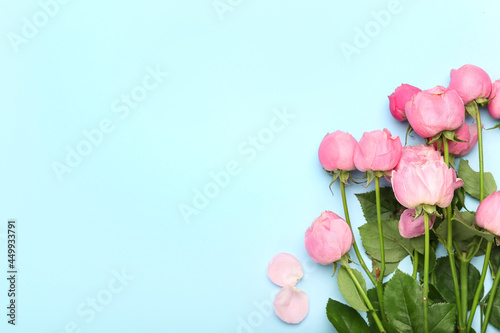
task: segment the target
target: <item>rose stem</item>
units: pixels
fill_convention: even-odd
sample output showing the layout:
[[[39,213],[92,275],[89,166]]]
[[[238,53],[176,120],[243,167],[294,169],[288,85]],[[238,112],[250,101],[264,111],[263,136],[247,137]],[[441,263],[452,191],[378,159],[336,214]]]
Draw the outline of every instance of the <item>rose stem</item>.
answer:
[[[481,275],[477,289],[474,298],[472,305],[472,306],[467,325],[467,332],[470,332],[473,320],[483,286],[485,279],[488,267],[489,260],[491,252],[493,241],[493,239],[487,243],[486,253],[485,256]]]
[[[425,235],[424,263],[424,280],[423,293],[424,315],[424,325],[425,333],[429,333],[428,322],[428,296],[429,288],[428,284],[429,274],[429,251],[430,253],[429,245],[430,241],[429,230],[429,218],[428,213],[424,211]]]
[[[478,142],[479,157],[480,181],[480,203],[484,198],[484,168],[483,153],[482,134],[482,130],[481,119],[479,110],[477,110],[476,117],[477,122]]]
[[[458,317],[458,322],[461,329],[464,323],[465,324],[464,320],[462,317],[462,307],[459,288],[458,278],[457,276],[455,260],[453,248],[452,231],[452,224],[451,205],[446,207],[447,229],[447,240],[446,249],[448,254],[454,287],[456,302]],[[443,135],[444,157],[445,162],[449,168],[449,149],[447,140]]]
[[[417,250],[414,250],[413,265],[413,272],[412,276],[415,280],[417,278],[418,264],[418,254]]]
[[[461,294],[462,300],[461,298],[462,310],[462,318],[467,321],[468,299],[468,270],[469,262],[466,257],[467,256],[467,252],[462,252],[460,263],[460,274]]]
[[[347,269],[348,274],[349,274],[358,290],[365,302],[368,308],[372,314],[375,321],[379,330],[381,333],[385,333],[385,330],[373,306],[362,287],[356,277],[353,273],[351,268],[347,266],[343,266]]]
[[[371,272],[368,268],[365,262],[362,257],[353,234],[353,247],[360,264],[374,285],[376,285],[376,281]],[[345,185],[341,180],[340,185],[341,191],[344,210],[346,221],[350,228],[352,233],[352,227],[350,221],[346,196],[345,187]]]
[[[384,308],[383,295],[383,280],[385,272],[385,257],[384,244],[382,224],[381,213],[380,185],[379,177],[375,176],[376,203],[377,207],[378,228],[380,244],[381,256],[381,265],[380,272],[377,278],[376,288],[379,300],[381,314],[383,319],[386,320]]]
[[[486,275],[493,242],[493,240],[488,242],[481,275],[478,287],[476,291],[472,305],[471,312],[467,324],[467,332],[470,332],[472,324],[473,319],[483,286]],[[480,196],[479,201],[481,202],[484,198],[484,171],[482,130],[481,119],[479,110],[476,110],[477,131],[478,135],[479,164],[480,174]]]

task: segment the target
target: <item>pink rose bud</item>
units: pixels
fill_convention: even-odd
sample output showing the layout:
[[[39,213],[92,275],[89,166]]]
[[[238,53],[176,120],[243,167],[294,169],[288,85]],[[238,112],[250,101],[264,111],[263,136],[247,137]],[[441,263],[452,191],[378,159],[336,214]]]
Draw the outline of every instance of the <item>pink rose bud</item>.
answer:
[[[308,253],[315,262],[325,265],[338,261],[343,255],[349,251],[353,243],[353,236],[350,227],[341,217],[330,211],[325,211],[317,218],[307,230],[305,234],[305,246]]]
[[[412,238],[422,236],[425,232],[425,223],[424,216],[421,216],[415,219],[415,209],[406,209],[400,217],[399,224],[399,231],[401,235],[405,238]],[[429,221],[429,229],[432,229],[436,216],[432,216],[432,217]]]
[[[493,100],[488,102],[488,110],[491,117],[495,119],[500,119],[500,93],[499,95],[500,87],[500,80],[499,80],[492,82],[492,87],[491,94],[489,98]],[[498,93],[498,98],[497,96]]]
[[[465,105],[474,100],[480,98],[489,98],[491,91],[491,80],[488,74],[480,68],[474,65],[466,64],[457,70],[453,69],[451,71],[451,81],[450,79],[449,89],[455,90],[462,99]]]
[[[357,169],[361,171],[366,171],[370,170],[377,171],[386,171],[391,170],[398,164],[402,150],[402,145],[398,136],[392,136],[388,129],[384,129],[383,131],[377,130],[370,132],[365,132],[355,148],[354,155],[354,163]]]
[[[455,189],[463,186],[463,181],[456,177],[455,171],[447,166],[445,162],[439,161],[429,161],[422,163],[423,162],[412,163],[397,171],[392,171],[392,185],[397,200],[404,206],[408,208],[415,208],[421,205],[435,205],[444,208],[450,205],[453,198]]]
[[[293,255],[286,253],[280,253],[273,257],[270,262],[268,268],[267,274],[271,281],[281,287],[288,285],[289,286],[295,286],[298,281],[303,277],[303,270],[302,266],[298,260]]]
[[[452,131],[459,128],[463,125],[465,118],[465,108],[462,100],[455,90],[449,90],[438,85],[437,87],[417,93],[413,100],[406,105],[406,114],[413,130],[423,138],[431,138],[443,131],[448,130]]]
[[[407,102],[411,101],[416,94],[421,91],[421,89],[407,84],[402,84],[401,86],[397,87],[394,93],[389,96],[390,106],[390,111],[392,115],[395,119],[399,121],[403,121],[407,119],[405,111],[405,106]]]
[[[357,142],[352,135],[341,131],[335,131],[337,132],[330,133],[325,136],[320,145],[318,153],[320,162],[323,167],[326,171],[331,171],[342,170],[349,171],[355,169],[353,158],[354,152]]]
[[[464,156],[472,150],[476,144],[478,140],[477,125],[475,124],[470,125],[465,123],[462,127],[456,131],[456,134],[460,140],[467,141],[465,142],[453,141],[449,141],[449,153],[458,156]],[[444,152],[444,147],[445,146],[441,145],[441,151]],[[432,145],[437,148],[437,144],[436,142]]]
[[[307,316],[309,308],[309,300],[307,294],[299,289],[295,287],[289,286],[284,286],[276,296],[273,304],[275,313],[281,320],[287,323],[292,324],[298,324]]]
[[[500,236],[500,191],[496,191],[487,197],[480,203],[476,213],[475,218],[477,225],[489,231],[498,236]]]
[[[440,152],[436,151],[433,146],[426,146],[422,144],[417,146],[407,146],[403,148],[401,156],[397,166],[393,169],[397,171],[412,163],[416,162],[437,161],[444,161],[443,157]]]

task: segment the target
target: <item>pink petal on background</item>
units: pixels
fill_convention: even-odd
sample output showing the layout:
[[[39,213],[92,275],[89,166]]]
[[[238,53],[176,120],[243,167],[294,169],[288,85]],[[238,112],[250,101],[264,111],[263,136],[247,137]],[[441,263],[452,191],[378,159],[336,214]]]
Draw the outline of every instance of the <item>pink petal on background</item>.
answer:
[[[281,287],[286,286],[295,286],[298,281],[303,277],[303,269],[298,259],[296,259],[293,255],[286,253],[279,253],[271,259],[269,264],[267,273],[270,280],[274,283]]]
[[[295,287],[287,286],[280,290],[280,291],[276,296],[274,300],[274,310],[276,315],[283,321],[290,324],[298,324],[307,316],[309,308],[309,300],[307,294],[301,290]]]

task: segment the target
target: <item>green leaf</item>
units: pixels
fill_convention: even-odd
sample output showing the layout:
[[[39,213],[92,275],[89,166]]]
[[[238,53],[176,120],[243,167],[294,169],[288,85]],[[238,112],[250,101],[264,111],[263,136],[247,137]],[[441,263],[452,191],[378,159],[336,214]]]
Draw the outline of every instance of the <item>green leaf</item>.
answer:
[[[352,332],[369,333],[370,331],[366,322],[357,311],[350,307],[335,300],[329,299],[326,309],[327,316],[329,320],[335,328],[339,333],[350,333]]]
[[[430,247],[429,256],[429,273],[431,273],[434,271],[436,264],[436,255],[435,251],[433,247]],[[419,254],[418,269],[419,276],[423,279],[424,269],[424,263],[425,259],[423,254]]]
[[[410,242],[413,248],[418,252],[422,254],[424,253],[425,247],[425,236],[423,235],[418,237],[412,238],[411,237]]]
[[[444,303],[436,303],[429,306],[428,311],[428,321],[429,333],[451,333],[455,332],[456,311],[456,307],[454,304]]]
[[[423,314],[423,302],[422,289],[419,283],[409,275],[397,270],[392,278],[386,285],[384,296],[385,311],[388,319],[399,332],[404,333],[422,332],[424,327]]]
[[[464,181],[464,187],[465,191],[473,197],[479,200],[480,192],[480,177],[479,172],[474,171],[469,165],[468,161],[460,158],[458,177]],[[497,190],[496,183],[492,174],[486,171],[484,174],[484,196],[486,197]]]
[[[472,117],[476,118],[477,111],[478,112],[479,112],[477,103],[475,101],[471,101],[471,102],[465,105],[465,109],[467,113],[469,113]]]
[[[413,248],[410,239],[403,238],[399,233],[398,225],[400,221],[396,220],[390,220],[384,221],[382,227],[383,231],[385,254],[385,258],[386,262],[391,262],[395,263],[400,261],[413,252]],[[373,222],[365,224],[359,228],[363,246],[370,257],[375,259],[381,262],[380,244],[378,232],[378,224]]]
[[[430,299],[431,303],[442,303],[446,301],[442,296],[437,289],[433,284],[429,284],[429,289],[428,298]]]
[[[372,288],[367,291],[367,295],[370,300],[380,319],[382,320],[382,318],[379,307],[379,301],[377,293],[376,288]],[[374,333],[380,333],[371,313],[372,312],[367,312],[367,316],[371,332]],[[392,325],[391,323],[382,321],[382,323],[387,333],[399,333]],[[387,284],[388,283],[384,283],[384,289]]]
[[[447,257],[442,257],[437,260],[435,272],[436,276],[436,282],[435,286],[444,299],[449,303],[455,303],[455,297],[454,286],[450,266],[449,258]],[[478,286],[480,277],[480,273],[474,265],[469,264],[468,269],[468,308],[471,308],[472,303],[476,289]],[[457,274],[458,282],[460,285],[460,274],[457,266]],[[483,295],[483,291],[481,291],[480,297],[484,296]]]
[[[496,124],[496,125],[492,127],[487,129],[488,130],[490,130],[495,129],[500,127],[500,123],[498,124]]]
[[[497,289],[494,300],[493,299],[493,304],[491,312],[490,319],[489,323],[493,325],[495,327],[499,329],[500,329],[500,285]],[[489,298],[486,300],[489,301]]]
[[[455,215],[452,221],[453,227],[453,241],[471,241],[476,236],[483,237],[487,242],[494,238],[493,234],[476,229],[474,213],[470,212],[460,212],[457,210],[455,210]],[[443,222],[435,229],[434,229],[436,233],[445,239],[447,238],[447,222]],[[465,246],[465,250],[469,247]]]
[[[339,269],[338,278],[338,283],[340,291],[344,297],[348,304],[358,311],[366,312],[368,309],[366,305],[353,280],[344,266]],[[355,269],[351,269],[354,275],[362,287],[365,293],[366,291],[366,284],[364,279],[360,272]]]
[[[381,205],[381,216],[382,220],[397,219],[399,220],[399,216],[404,209],[399,203],[396,199],[393,192],[392,187],[384,187],[380,189]],[[377,216],[376,203],[376,195],[374,190],[370,192],[360,193],[356,195],[361,205],[364,216],[367,222],[372,222],[378,220]]]
[[[490,260],[489,265],[490,263],[490,271],[494,273],[496,273],[497,272],[500,265],[500,247],[495,246],[495,244],[494,243],[491,251]]]
[[[454,191],[454,197],[452,203],[453,206],[451,207],[455,207],[459,210],[465,208],[465,190],[462,186]]]

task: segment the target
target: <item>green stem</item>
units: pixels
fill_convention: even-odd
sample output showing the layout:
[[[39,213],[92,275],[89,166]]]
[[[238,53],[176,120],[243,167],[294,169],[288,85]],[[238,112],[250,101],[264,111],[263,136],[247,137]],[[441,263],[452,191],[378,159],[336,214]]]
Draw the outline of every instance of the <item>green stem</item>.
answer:
[[[378,281],[383,281],[383,279],[385,272],[385,254],[384,245],[383,232],[381,214],[381,210],[380,187],[380,182],[379,177],[375,177],[376,199],[377,210],[378,226],[379,238],[380,242],[381,258],[381,267]]]
[[[385,330],[372,304],[364,290],[354,274],[353,273],[351,268],[347,266],[344,266],[347,270],[355,285],[365,302],[373,317],[379,330],[381,333],[385,333]]]
[[[368,268],[365,262],[362,257],[353,234],[353,247],[360,264],[374,285],[376,285],[376,281],[371,272]],[[341,180],[340,182],[341,192],[344,210],[346,221],[352,231],[348,209],[348,208],[345,189],[345,185]]]
[[[443,135],[442,140],[443,138],[444,154],[444,158],[445,162],[449,168],[449,150],[448,141]]]
[[[413,272],[412,276],[415,280],[417,278],[418,264],[418,258],[419,256],[417,251],[415,250],[414,249],[413,264]]]
[[[480,113],[478,110],[476,114],[477,127],[478,139],[479,161],[480,183],[480,203],[484,198],[484,169],[483,152],[482,133],[482,129]]]
[[[378,229],[380,243],[381,257],[381,267],[379,272],[377,275],[377,282],[376,287],[382,318],[385,322],[387,320],[386,318],[383,297],[383,280],[385,273],[385,256],[384,243],[381,213],[380,185],[379,177],[375,177],[376,202],[377,209]]]
[[[467,332],[470,332],[475,313],[479,300],[481,292],[483,288],[484,281],[487,273],[489,261],[490,256],[493,242],[493,240],[492,240],[487,243],[487,247],[483,265],[481,276],[479,282],[473,301],[471,311],[467,325]]]
[[[458,316],[459,330],[462,331],[465,329],[465,322],[462,316],[462,305],[460,295],[459,284],[456,269],[455,259],[453,247],[452,230],[453,232],[452,223],[451,205],[446,207],[447,229],[447,240],[446,249],[448,254],[454,287],[456,302]],[[449,168],[449,149],[447,140],[443,135],[444,157],[445,162]]]
[[[493,284],[492,288],[490,292],[490,296],[488,300],[487,308],[485,314],[483,325],[481,328],[481,333],[485,333],[486,330],[488,326],[494,299],[496,294],[497,289],[500,282],[500,278],[499,280],[498,276],[500,273],[500,266],[497,272],[496,277],[493,283]]]
[[[467,254],[466,252],[462,252],[460,263],[460,277],[461,293],[462,315],[462,319],[464,320],[464,324],[467,319],[468,301],[468,269],[469,263],[466,258]]]
[[[428,322],[428,296],[429,288],[428,284],[429,274],[429,253],[430,251],[429,246],[430,242],[429,229],[429,218],[428,213],[424,211],[425,235],[424,261],[424,280],[423,293],[424,315],[424,327],[425,333],[429,333]]]

